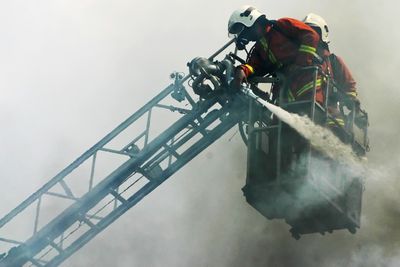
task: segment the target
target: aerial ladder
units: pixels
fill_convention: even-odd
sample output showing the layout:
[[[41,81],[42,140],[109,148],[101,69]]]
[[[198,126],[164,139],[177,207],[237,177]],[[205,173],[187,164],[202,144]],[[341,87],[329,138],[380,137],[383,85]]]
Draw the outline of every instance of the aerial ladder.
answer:
[[[170,75],[174,82],[166,88],[38,190],[0,220],[0,230],[7,234],[0,233],[0,243],[8,245],[7,253],[0,255],[0,267],[39,266],[57,266],[101,232],[234,126],[239,124],[239,131],[248,149],[246,186],[242,189],[247,202],[268,219],[283,219],[290,225],[293,237],[297,239],[302,234],[348,229],[353,233],[360,225],[361,201],[363,189],[362,177],[353,177],[342,168],[336,168],[336,162],[322,157],[324,164],[323,173],[333,172],[333,177],[321,177],[321,172],[313,173],[310,168],[316,160],[321,161],[319,154],[305,140],[286,125],[278,120],[265,108],[260,105],[260,97],[268,100],[268,94],[258,87],[261,83],[282,85],[281,96],[287,89],[287,79],[279,74],[256,78],[238,92],[232,92],[229,85],[233,77],[236,61],[243,62],[235,51],[220,56],[235,40],[231,40],[208,58],[196,58],[188,63],[189,75],[176,72]],[[340,130],[344,141],[352,146],[356,153],[363,157],[368,149],[367,129],[369,116],[363,110],[356,113],[354,109],[344,115],[347,126]],[[299,70],[315,72],[313,98],[306,101],[287,103],[280,97],[279,104],[291,112],[306,115],[316,124],[324,125],[329,117],[327,102],[322,106],[315,101],[317,75],[325,75],[317,65]],[[307,189],[320,204],[307,204],[297,192],[299,187]],[[307,160],[306,165],[294,159],[293,148],[301,143]],[[29,230],[16,233],[13,227],[19,223],[19,216],[31,225]],[[343,187],[344,182],[349,179],[355,182],[349,187]],[[326,83],[325,93],[328,98],[331,82]],[[201,96],[197,101],[193,96],[193,92]]]
[[[240,121],[246,110],[246,106],[240,98],[228,99],[220,94],[196,101],[185,87],[185,83],[196,83],[193,72],[185,77],[182,73],[174,73],[170,75],[174,82],[166,88],[97,143],[0,220],[0,229],[5,229],[7,225],[12,225],[26,210],[34,210],[34,219],[30,221],[33,231],[25,240],[1,236],[0,241],[11,246],[8,252],[2,255],[0,266],[57,266],[82,247],[150,193]],[[62,209],[50,219],[42,207],[46,207],[45,201],[53,202],[57,200],[67,202],[60,205]],[[221,69],[214,71],[232,72],[233,61],[227,57],[220,65]],[[233,43],[232,39],[209,58],[200,60],[211,62],[223,51]],[[101,157],[111,160],[104,165],[117,166],[107,172],[99,161]],[[204,77],[202,66],[192,66],[193,71],[198,71],[197,75]],[[153,113],[163,109],[163,123]],[[212,79],[220,87],[228,82]],[[174,112],[174,116],[165,115],[165,109]],[[196,86],[210,89],[211,85],[198,84]],[[82,193],[82,184],[87,182],[87,188]],[[160,124],[165,124],[165,129],[160,129]],[[169,118],[173,122],[164,122]],[[150,134],[153,128],[156,134]],[[17,236],[17,233],[5,232]],[[102,178],[99,173],[105,173]],[[76,191],[73,187],[78,184]]]

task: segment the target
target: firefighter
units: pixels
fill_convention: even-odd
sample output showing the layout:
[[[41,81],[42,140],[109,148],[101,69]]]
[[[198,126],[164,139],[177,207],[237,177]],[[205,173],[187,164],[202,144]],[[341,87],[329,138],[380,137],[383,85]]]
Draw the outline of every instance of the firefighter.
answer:
[[[289,88],[286,94],[285,98],[289,101],[308,99],[312,96],[314,81],[312,72],[305,73],[300,71],[301,67],[311,66],[317,62],[319,57],[317,53],[317,49],[320,37],[311,27],[300,21],[292,18],[283,18],[276,21],[268,20],[265,15],[252,6],[243,6],[232,13],[228,25],[228,31],[230,35],[235,37],[238,49],[244,49],[249,42],[256,42],[245,64],[240,65],[236,70],[233,82],[233,88],[239,88],[241,83],[250,76],[262,76],[279,72],[292,77]],[[323,104],[323,95],[320,84],[321,83],[317,83],[316,99],[319,103]],[[272,92],[276,95],[278,89],[275,85]]]
[[[334,80],[337,88],[344,97],[342,97],[344,103],[349,109],[356,108],[356,112],[360,107],[360,102],[357,97],[356,83],[349,69],[344,62],[343,59],[330,52],[329,45],[329,29],[327,23],[321,16],[311,13],[302,20],[308,25],[314,29],[320,35],[320,41],[317,50],[318,55],[322,58],[323,62],[321,66],[322,70]],[[339,126],[344,127],[345,123],[338,107],[338,102],[340,98],[338,94],[331,90],[330,89],[328,100],[328,108],[329,112],[334,119],[328,119],[327,124],[330,126]]]

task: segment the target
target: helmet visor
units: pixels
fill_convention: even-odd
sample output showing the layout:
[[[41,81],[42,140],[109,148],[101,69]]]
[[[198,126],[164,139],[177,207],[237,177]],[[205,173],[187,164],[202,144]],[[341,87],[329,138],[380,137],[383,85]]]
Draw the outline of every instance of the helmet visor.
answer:
[[[238,37],[239,34],[244,30],[245,26],[243,24],[239,23],[237,23],[233,24],[229,29],[229,31],[228,35],[230,38],[234,38]]]

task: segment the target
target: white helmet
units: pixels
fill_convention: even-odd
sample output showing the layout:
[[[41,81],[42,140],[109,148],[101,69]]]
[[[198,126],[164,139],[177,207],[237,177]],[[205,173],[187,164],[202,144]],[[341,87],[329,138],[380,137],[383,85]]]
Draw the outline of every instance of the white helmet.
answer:
[[[255,22],[258,18],[265,15],[260,12],[254,7],[247,5],[238,9],[233,12],[229,19],[228,26],[228,31],[231,37],[232,35],[237,36],[245,27],[250,28]]]
[[[316,27],[320,29],[321,33],[321,38],[323,42],[328,43],[330,42],[328,37],[329,33],[328,25],[327,24],[325,20],[320,16],[316,14],[312,13],[311,13],[307,15],[303,20],[304,23],[312,27]]]

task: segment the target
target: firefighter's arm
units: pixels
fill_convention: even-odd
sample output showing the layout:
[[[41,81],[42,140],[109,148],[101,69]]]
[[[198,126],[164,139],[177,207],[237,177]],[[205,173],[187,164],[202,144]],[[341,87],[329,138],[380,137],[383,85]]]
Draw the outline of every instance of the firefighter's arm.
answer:
[[[353,77],[349,69],[341,57],[334,55],[334,61],[332,65],[333,65],[335,78],[340,90],[347,96],[347,104],[352,106],[353,102],[358,108],[360,106],[360,102],[357,96],[356,82]]]
[[[247,79],[249,77],[255,74],[258,75],[262,75],[263,71],[262,63],[262,59],[259,54],[258,50],[259,50],[258,46],[256,46],[249,58],[246,64],[242,64],[237,67],[235,71],[235,76],[233,82],[233,88],[238,89],[243,81]]]
[[[356,83],[349,69],[341,57],[335,55],[336,61],[334,65],[334,71],[337,81],[344,93],[355,96],[357,96]]]
[[[302,22],[295,19],[289,18],[282,18],[277,21],[279,27],[290,37],[297,41],[299,46],[299,52],[295,63],[300,66],[309,66],[313,64],[313,59],[318,57],[317,52],[317,48],[320,38],[317,32],[316,32],[309,26]]]
[[[263,49],[262,49],[260,44],[256,43],[255,47],[252,50],[250,55],[246,63],[239,66],[240,69],[242,69],[246,76],[246,78],[249,77],[254,74],[259,76],[264,74],[263,66],[265,65],[265,61],[264,63],[262,58],[261,53],[263,53]]]

